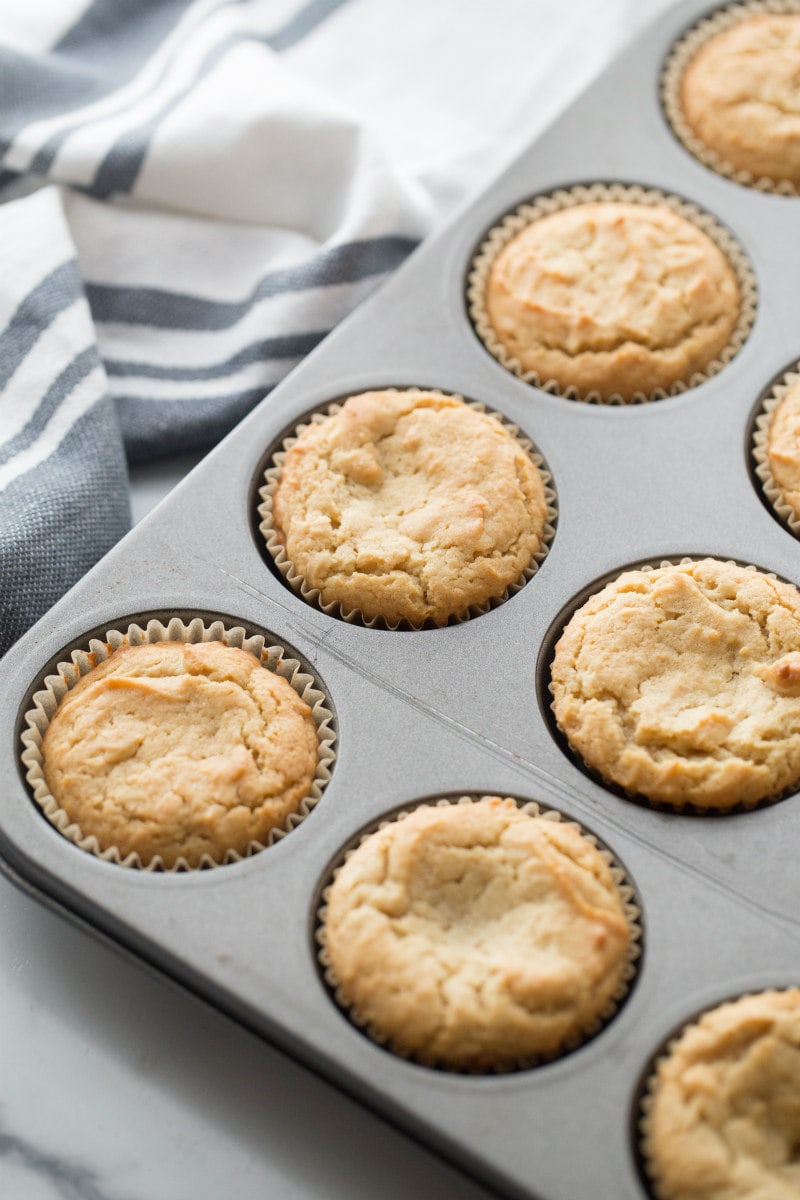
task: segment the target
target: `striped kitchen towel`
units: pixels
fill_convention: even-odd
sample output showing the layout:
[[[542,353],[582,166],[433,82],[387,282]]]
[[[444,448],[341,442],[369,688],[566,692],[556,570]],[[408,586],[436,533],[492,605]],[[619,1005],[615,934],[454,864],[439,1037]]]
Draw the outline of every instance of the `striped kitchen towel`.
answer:
[[[126,531],[130,523],[127,464],[209,447],[228,431],[473,188],[501,165],[600,66],[625,31],[635,1],[481,0],[152,0],[5,0],[0,11],[0,560],[0,654]]]

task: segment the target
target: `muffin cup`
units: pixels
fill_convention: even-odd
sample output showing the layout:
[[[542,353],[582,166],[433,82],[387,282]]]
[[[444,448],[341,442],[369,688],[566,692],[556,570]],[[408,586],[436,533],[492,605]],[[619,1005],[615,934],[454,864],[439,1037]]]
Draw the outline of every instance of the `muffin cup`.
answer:
[[[659,1068],[671,1058],[684,1036],[693,1028],[699,1025],[705,1016],[731,1004],[749,997],[769,996],[796,989],[789,987],[775,987],[757,991],[748,991],[706,1008],[682,1025],[678,1031],[668,1039],[652,1060],[639,1092],[638,1111],[634,1119],[635,1141],[635,1151],[643,1181],[654,1200],[661,1200],[666,1195],[661,1188],[653,1163],[651,1117],[658,1086]]]
[[[800,362],[790,370],[783,374],[770,390],[755,421],[752,442],[752,454],[755,465],[755,473],[761,484],[761,490],[778,518],[796,537],[800,538],[800,518],[793,507],[786,499],[772,472],[769,461],[768,447],[769,433],[774,413],[792,386],[800,382]]]
[[[432,622],[414,623],[405,619],[393,623],[380,615],[368,619],[358,608],[346,609],[337,601],[322,603],[320,591],[308,585],[289,558],[274,524],[273,503],[287,452],[311,424],[320,424],[341,411],[342,403],[333,403],[313,413],[303,422],[297,425],[292,435],[284,439],[280,449],[274,453],[264,476],[265,482],[258,492],[261,502],[257,509],[260,519],[259,530],[278,571],[291,588],[308,603],[330,616],[369,628],[417,631],[434,626]],[[554,536],[557,517],[556,494],[551,484],[552,477],[532,442],[501,414],[479,403],[468,401],[456,393],[447,394],[435,389],[406,388],[402,389],[382,389],[394,393],[401,391],[411,396],[426,395],[443,396],[464,402],[477,411],[493,417],[511,434],[536,467],[544,485],[546,516],[539,549],[518,580],[497,597],[481,605],[473,605],[450,617],[447,624],[457,624],[489,612],[520,591],[535,574],[547,554]]]
[[[745,2],[724,7],[699,21],[675,44],[665,63],[661,83],[662,103],[667,120],[676,137],[695,158],[712,171],[741,185],[763,192],[784,196],[799,196],[800,190],[792,181],[759,177],[726,161],[696,135],[684,116],[680,95],[683,76],[690,62],[706,42],[735,25],[744,17],[760,14],[794,14],[800,12],[800,0],[745,0]]]
[[[81,849],[105,861],[146,871],[180,872],[215,867],[239,861],[259,852],[283,837],[301,823],[317,803],[331,776],[336,735],[333,726],[333,712],[327,707],[325,695],[297,660],[284,657],[283,647],[268,643],[262,635],[249,635],[241,626],[229,626],[219,619],[207,624],[198,616],[187,623],[177,616],[163,621],[154,617],[143,627],[134,623],[124,630],[113,629],[106,632],[105,641],[92,637],[86,649],[72,650],[71,661],[60,661],[32,698],[30,707],[24,715],[25,730],[20,735],[24,748],[20,758],[26,768],[26,778],[34,799],[46,818],[66,838]],[[163,641],[194,643],[218,641],[253,654],[268,668],[286,680],[309,706],[317,729],[318,753],[316,773],[308,796],[282,826],[272,829],[265,843],[251,841],[243,855],[230,848],[219,861],[205,853],[196,867],[181,856],[169,868],[157,854],[145,865],[136,851],[123,856],[116,847],[102,849],[95,834],[85,836],[52,796],[44,777],[41,749],[45,732],[60,702],[81,677],[108,658],[116,649]]]
[[[374,1042],[401,1058],[448,1073],[478,1076],[493,1076],[531,1068],[560,1058],[586,1043],[608,1024],[627,998],[637,971],[637,962],[642,952],[641,912],[636,900],[635,890],[623,868],[618,864],[609,850],[577,822],[564,817],[559,811],[545,807],[536,802],[509,797],[525,813],[555,822],[564,821],[578,831],[599,853],[608,866],[621,897],[631,934],[627,961],[616,993],[607,1007],[592,1024],[564,1043],[555,1054],[524,1058],[512,1067],[483,1070],[452,1067],[396,1048],[389,1037],[377,1030],[344,998],[328,955],[326,931],[327,902],[332,884],[341,869],[356,849],[375,833],[397,821],[402,821],[420,807],[444,807],[453,804],[466,805],[487,797],[481,792],[413,804],[375,823],[339,858],[321,892],[321,903],[317,911],[317,924],[314,935],[317,946],[317,958],[324,981],[336,1003],[354,1025]]]
[[[746,340],[755,318],[757,291],[755,275],[747,257],[733,235],[712,216],[695,205],[669,194],[635,185],[597,183],[558,190],[522,204],[489,230],[472,261],[468,274],[467,297],[469,314],[478,337],[495,359],[520,379],[547,392],[567,399],[606,405],[640,404],[683,393],[719,373],[737,354]],[[542,379],[535,370],[526,370],[499,340],[488,317],[485,299],[490,270],[500,251],[520,232],[535,221],[559,211],[591,202],[610,201],[665,206],[694,224],[717,245],[735,273],[740,293],[739,317],[728,344],[704,370],[672,385],[669,389],[657,388],[649,393],[635,392],[629,398],[617,393],[605,398],[596,389],[583,392],[573,385],[561,387],[555,379]]]
[[[749,803],[743,802],[726,807],[701,806],[689,803],[681,805],[653,799],[642,793],[632,791],[602,775],[600,771],[585,760],[569,741],[568,737],[558,724],[555,715],[555,700],[550,701],[548,718],[557,742],[568,756],[593,780],[611,793],[631,802],[660,813],[692,817],[709,817],[721,819],[769,807],[795,794],[800,788],[800,779],[778,793]],[[547,659],[547,690],[552,697],[554,693],[551,675],[556,643],[578,609],[605,586],[630,570],[645,571],[697,562],[712,555],[697,555],[664,559],[657,563],[638,563],[627,566],[598,582],[580,603],[571,608],[565,619],[560,620],[557,634],[551,638]],[[756,566],[731,559],[719,559],[718,561],[737,566],[747,571],[756,572],[770,579],[780,580],[776,574]]]

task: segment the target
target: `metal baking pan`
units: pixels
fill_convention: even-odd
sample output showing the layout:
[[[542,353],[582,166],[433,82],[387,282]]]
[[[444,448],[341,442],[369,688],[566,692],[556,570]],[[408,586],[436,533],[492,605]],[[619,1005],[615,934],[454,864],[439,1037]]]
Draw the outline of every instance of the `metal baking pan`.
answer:
[[[666,127],[657,92],[663,59],[677,36],[710,6],[693,0],[663,16],[541,137],[455,221],[428,241],[374,298],[346,321],[144,521],[29,632],[3,659],[0,707],[0,851],[12,876],[277,1044],[504,1195],[539,1200],[643,1200],[635,1152],[636,1096],[652,1056],[672,1030],[709,1005],[747,990],[799,982],[800,934],[795,832],[800,818],[796,796],[753,812],[719,818],[658,813],[616,795],[588,777],[557,743],[543,709],[545,653],[560,614],[597,579],[637,562],[706,554],[753,563],[797,583],[800,579],[798,545],[759,500],[748,469],[748,433],[752,409],[768,381],[800,356],[796,311],[800,248],[796,233],[800,201],[758,193],[716,176],[689,156]],[[645,949],[630,996],[611,1023],[586,1045],[547,1066],[502,1076],[476,1077],[436,1071],[401,1060],[364,1037],[332,1003],[319,973],[313,940],[317,893],[331,863],[359,829],[395,808],[430,796],[485,791],[534,798],[575,818],[599,836],[626,867],[641,899]],[[121,627],[130,616],[214,613],[262,631],[305,658],[331,699],[338,724],[338,753],[331,781],[313,813],[291,834],[256,857],[222,869],[172,875],[123,869],[79,851],[48,825],[30,799],[19,763],[21,714],[47,667],[92,632]],[[558,498],[558,529],[539,573],[511,600],[481,617],[442,629],[410,632],[375,631],[325,616],[291,592],[268,566],[253,532],[256,489],[264,459],[282,432],[311,410],[347,393],[387,385],[415,385],[459,392],[504,414],[536,442],[552,471]],[[677,194],[705,208],[733,231],[752,261],[760,287],[757,319],[743,350],[719,375],[683,395],[641,406],[599,408],[548,395],[509,375],[479,344],[465,312],[465,280],[470,257],[489,226],[525,198],[563,186],[596,181],[644,184]]]

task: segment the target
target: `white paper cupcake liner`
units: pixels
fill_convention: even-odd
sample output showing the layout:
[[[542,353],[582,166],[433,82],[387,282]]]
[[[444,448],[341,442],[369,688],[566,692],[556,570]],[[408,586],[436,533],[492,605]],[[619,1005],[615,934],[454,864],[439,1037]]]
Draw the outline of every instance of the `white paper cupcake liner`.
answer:
[[[762,192],[785,196],[799,196],[800,190],[790,181],[756,176],[729,163],[698,137],[685,118],[681,102],[681,87],[683,76],[690,62],[707,41],[730,28],[745,17],[756,14],[794,14],[800,12],[800,0],[745,0],[745,2],[722,7],[699,21],[676,43],[665,64],[661,82],[662,103],[667,121],[678,139],[693,156],[712,171],[739,184]]]
[[[470,317],[478,337],[496,360],[518,378],[548,393],[572,400],[605,405],[625,405],[646,403],[684,393],[718,374],[737,354],[746,340],[755,319],[757,300],[757,284],[750,262],[734,236],[712,216],[694,204],[656,189],[632,185],[597,183],[557,190],[524,203],[507,215],[488,232],[473,260],[468,275],[467,297]],[[627,398],[618,393],[605,398],[596,390],[582,391],[574,386],[562,387],[555,379],[544,379],[535,370],[526,370],[497,337],[488,316],[485,299],[489,273],[498,254],[519,232],[535,221],[558,211],[588,203],[610,201],[665,206],[696,225],[719,247],[735,274],[740,292],[740,309],[738,319],[728,344],[703,370],[675,383],[668,389],[658,388],[649,393],[636,392]]]
[[[755,464],[755,473],[761,484],[761,490],[779,519],[796,537],[800,538],[800,517],[774,478],[769,461],[768,445],[773,415],[791,388],[800,382],[800,362],[787,371],[771,389],[763,404],[754,424],[752,454]]]
[[[26,769],[26,778],[34,799],[46,818],[66,838],[81,849],[105,861],[146,871],[180,872],[220,866],[240,861],[263,850],[285,836],[300,824],[318,802],[330,778],[335,755],[335,732],[332,712],[327,705],[325,694],[297,660],[285,657],[283,647],[269,643],[262,635],[248,635],[244,628],[217,620],[207,624],[199,616],[187,622],[176,616],[171,618],[153,618],[144,625],[131,624],[125,629],[112,629],[106,632],[105,639],[91,638],[87,648],[73,650],[70,659],[58,663],[54,672],[45,677],[24,717],[22,762]],[[265,843],[252,841],[243,854],[229,848],[219,861],[206,854],[195,867],[182,856],[169,868],[158,855],[145,865],[136,851],[123,857],[116,847],[102,849],[95,835],[84,835],[80,828],[59,805],[50,792],[44,777],[41,748],[45,732],[60,702],[77,681],[119,648],[161,641],[192,643],[219,641],[252,654],[268,668],[286,680],[310,708],[318,736],[318,760],[314,779],[309,794],[281,827],[272,829]]]
[[[501,797],[512,800],[524,813],[555,822],[562,821],[576,830],[598,851],[609,869],[623,903],[630,934],[627,959],[617,990],[609,1003],[591,1024],[563,1043],[556,1054],[522,1058],[519,1063],[505,1069],[479,1070],[458,1068],[416,1055],[394,1045],[391,1038],[373,1027],[343,995],[328,955],[326,929],[327,903],[331,887],[339,872],[354,852],[375,833],[389,825],[402,820],[421,807],[467,805],[488,797],[487,793],[474,793],[431,800],[425,800],[393,813],[390,817],[373,823],[336,862],[322,891],[315,933],[318,960],[324,980],[335,1002],[352,1023],[374,1042],[401,1058],[431,1068],[457,1074],[493,1076],[532,1068],[565,1056],[584,1044],[599,1033],[617,1013],[629,994],[638,969],[637,964],[642,952],[642,936],[641,911],[637,903],[635,890],[625,871],[607,847],[578,823],[554,809],[515,797]]]
[[[260,520],[259,530],[278,571],[295,592],[309,604],[330,616],[369,628],[418,631],[433,626],[431,622],[415,623],[405,620],[394,622],[380,616],[368,618],[358,608],[346,609],[338,602],[323,603],[319,589],[309,586],[289,558],[274,525],[273,500],[279,483],[286,454],[310,424],[320,424],[341,411],[342,403],[333,403],[311,414],[294,428],[293,434],[284,439],[279,450],[273,456],[264,476],[265,481],[258,493],[261,502],[257,509]],[[521,590],[535,574],[546,557],[555,534],[557,517],[557,499],[551,475],[533,444],[518,428],[501,414],[478,403],[464,400],[462,396],[433,389],[402,388],[381,389],[392,394],[400,391],[411,396],[422,395],[444,396],[461,401],[478,411],[493,417],[512,435],[531,460],[539,473],[544,487],[546,514],[539,549],[516,583],[508,586],[502,594],[481,605],[473,605],[450,617],[447,624],[458,624],[493,610]]]
[[[553,724],[558,732],[558,737],[570,757],[584,768],[587,774],[601,786],[624,799],[661,813],[679,816],[725,818],[769,807],[795,794],[800,786],[799,779],[779,793],[756,801],[740,803],[726,807],[705,807],[687,802],[681,805],[653,799],[642,793],[632,791],[607,778],[572,746],[566,734],[558,724],[555,714],[555,699],[550,704]],[[597,585],[589,596],[571,610],[551,648],[547,670],[551,676],[556,643],[576,612],[605,586],[629,571],[647,571],[701,561],[705,558],[713,558],[718,562],[730,564],[779,582],[789,583],[774,573],[751,564],[731,559],[720,559],[713,555],[694,555],[663,559],[657,563],[643,563],[627,566]],[[555,696],[551,677],[546,687],[550,695]]]

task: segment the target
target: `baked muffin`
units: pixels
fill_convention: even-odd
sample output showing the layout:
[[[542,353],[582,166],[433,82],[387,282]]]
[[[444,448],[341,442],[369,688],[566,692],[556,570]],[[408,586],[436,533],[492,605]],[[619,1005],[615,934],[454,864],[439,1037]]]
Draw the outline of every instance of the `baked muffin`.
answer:
[[[798,1200],[800,1186],[800,988],[747,996],[706,1013],[698,1022],[687,1028],[659,1064],[646,1123],[645,1160],[659,1200]]]
[[[488,325],[503,350],[524,373],[534,372],[541,386],[553,380],[560,390],[576,389],[580,396],[595,392],[603,400],[642,397],[689,381],[713,362],[730,341],[740,316],[740,292],[735,272],[717,244],[694,223],[665,205],[608,200],[577,204],[534,219],[501,247],[488,273],[484,303]]]
[[[767,434],[767,462],[774,482],[781,494],[781,501],[790,507],[795,520],[800,519],[800,380],[796,380],[787,390],[780,402],[773,411]]]
[[[512,800],[488,796],[470,804],[424,805],[367,837],[345,862],[328,890],[324,940],[340,1003],[352,1007],[354,1018],[397,1052],[429,1065],[472,1071],[513,1069],[564,1051],[595,1030],[620,998],[630,957],[631,934],[623,899],[605,858],[573,825],[525,813]]]
[[[722,810],[776,797],[800,781],[800,594],[794,587],[750,569],[709,558],[699,561],[628,571],[602,589],[573,615],[557,645],[552,666],[553,709],[558,724],[574,750],[606,780],[667,806]]]
[[[305,589],[318,590],[321,605],[337,604],[345,616],[355,611],[366,619],[381,618],[390,623],[445,624],[449,618],[503,596],[509,587],[519,582],[543,545],[547,511],[542,477],[527,453],[500,421],[457,398],[432,392],[385,390],[351,396],[338,413],[307,427],[286,454],[272,506],[273,527]]]
[[[761,178],[800,184],[800,12],[790,13],[749,13],[704,42],[688,64],[680,84],[680,104],[684,119],[695,136],[730,170],[747,172],[755,181]]]
[[[219,863],[230,849],[244,855],[253,842],[264,843],[271,830],[281,827],[309,794],[316,773],[318,738],[311,710],[287,681],[263,666],[253,654],[216,642],[190,644],[168,641],[121,648],[79,680],[58,706],[42,740],[43,775],[54,799],[85,836],[96,836],[101,851],[116,847],[122,858],[136,852],[146,867],[157,855],[167,869],[183,858],[188,866],[198,866],[204,855]]]

